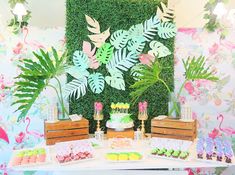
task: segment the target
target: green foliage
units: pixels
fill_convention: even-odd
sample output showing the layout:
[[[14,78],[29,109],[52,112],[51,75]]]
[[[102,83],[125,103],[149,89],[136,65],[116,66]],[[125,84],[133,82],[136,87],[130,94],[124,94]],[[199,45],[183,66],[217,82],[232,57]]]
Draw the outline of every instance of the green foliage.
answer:
[[[105,43],[101,46],[102,47],[97,50],[96,57],[100,64],[107,64],[112,57],[113,52],[114,48],[112,47],[110,43]]]
[[[161,38],[166,39],[167,39],[171,38],[175,36],[177,31],[176,26],[172,23],[164,22],[160,24],[158,28],[158,34]]]
[[[143,36],[139,36],[134,38],[132,38],[128,43],[128,47],[127,45],[128,50],[134,53],[141,54],[144,48],[146,43],[145,42],[145,38]]]
[[[89,69],[89,61],[88,57],[84,52],[80,51],[75,51],[73,57],[73,62],[76,67],[82,71],[87,69],[88,67]]]
[[[217,81],[218,79],[218,77],[214,76],[214,72],[212,71],[210,71],[210,67],[206,67],[205,57],[201,56],[197,58],[193,57],[191,60],[190,56],[186,61],[183,60],[184,67],[185,71],[185,79],[188,80],[197,80],[201,79],[213,81]]]
[[[100,94],[104,89],[104,78],[102,74],[100,73],[92,73],[94,74],[90,74],[88,78],[88,82],[91,89],[93,93]]]
[[[115,32],[111,35],[110,42],[116,49],[120,49],[124,47],[125,47],[129,39],[129,35],[128,31],[123,30],[119,30]]]
[[[171,54],[171,53],[168,48],[161,43],[157,41],[151,41],[149,45],[150,45],[150,48],[153,49],[149,51],[149,54],[152,53],[151,55],[155,55],[153,56],[160,58],[165,57]]]
[[[67,0],[66,7],[67,12],[66,29],[67,48],[70,56],[70,60],[72,60],[72,55],[77,50],[81,50],[83,41],[91,41],[88,37],[89,33],[87,29],[87,23],[84,16],[85,13],[100,22],[101,31],[103,31],[110,27],[110,32],[112,35],[115,31],[122,30],[129,31],[129,37],[137,36],[141,36],[143,33],[143,21],[152,17],[156,12],[157,6],[159,5],[159,1],[140,0],[91,0],[87,1],[81,0]],[[96,123],[93,119],[93,105],[95,101],[99,101],[103,103],[105,107],[103,112],[105,117],[101,124],[103,127],[109,116],[111,102],[117,103],[118,102],[130,103],[131,99],[130,94],[132,91],[129,86],[135,82],[129,70],[123,73],[119,73],[107,75],[107,70],[105,66],[101,66],[95,70],[105,76],[105,82],[115,85],[121,89],[125,88],[125,91],[119,90],[110,86],[106,85],[102,93],[100,94],[95,94],[91,91],[87,91],[85,96],[79,98],[79,100],[72,100],[70,103],[70,109],[71,113],[83,114],[90,122],[90,132],[95,132]],[[168,114],[168,107],[167,103],[168,99],[168,93],[163,85],[158,83],[152,87],[145,93],[141,96],[139,100],[147,100],[149,104],[148,112],[149,116],[149,119],[146,124],[146,131],[150,133],[150,122],[152,118],[160,114]],[[164,58],[163,66],[171,68],[162,70],[162,76],[166,77],[165,80],[172,90],[174,85],[174,71],[173,67],[174,65],[173,56],[171,55]],[[158,33],[154,31],[155,37],[152,38],[162,43],[173,53],[174,47],[174,38],[167,40],[162,39],[156,35]],[[135,127],[138,127],[139,123],[137,119],[138,111],[137,105],[132,105],[130,111],[133,115],[132,117],[136,119]],[[149,49],[149,45],[147,43],[142,51],[146,53]],[[142,27],[132,27],[133,25]],[[69,77],[69,81],[71,81],[71,77]],[[112,78],[114,77],[120,77],[118,78]],[[121,81],[116,81],[117,79]]]
[[[85,77],[80,77],[82,78],[75,79],[71,81],[67,84],[66,83],[65,94],[65,98],[70,98],[68,97],[72,98],[79,99],[80,97],[85,95],[86,94],[87,84],[87,78]]]
[[[12,103],[14,104],[18,104],[19,106],[17,110],[21,112],[18,118],[18,121],[24,118],[27,114],[31,107],[45,87],[49,86],[49,80],[56,77],[57,76],[64,72],[65,67],[66,55],[64,54],[63,56],[59,57],[55,49],[53,48],[52,48],[54,60],[50,57],[49,53],[42,50],[38,53],[33,52],[34,56],[36,57],[37,61],[33,61],[32,59],[26,59],[22,60],[22,64],[18,66],[21,70],[21,74],[20,75],[16,77],[15,90],[14,95],[17,99]]]
[[[105,79],[106,83],[112,87],[118,90],[125,90],[125,81],[124,81],[122,72],[119,71],[114,69],[112,69],[108,72],[110,72],[111,76],[106,76]]]

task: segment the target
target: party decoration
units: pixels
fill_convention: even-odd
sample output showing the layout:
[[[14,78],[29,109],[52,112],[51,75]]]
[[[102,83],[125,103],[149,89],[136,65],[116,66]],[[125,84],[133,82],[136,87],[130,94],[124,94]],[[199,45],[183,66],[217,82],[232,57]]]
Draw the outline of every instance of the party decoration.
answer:
[[[119,30],[115,32],[111,35],[110,42],[116,49],[121,49],[125,47],[129,39],[129,35],[128,31],[123,30]]]
[[[176,26],[172,23],[164,22],[160,24],[158,28],[158,34],[161,38],[166,39],[167,39],[171,38],[175,36],[177,31]]]
[[[74,97],[76,99],[80,98],[80,97],[85,95],[86,93],[87,83],[87,79],[86,77],[82,77],[82,78],[72,80],[72,81],[67,84],[66,85],[65,92],[65,96],[66,98],[70,97]]]
[[[5,142],[9,143],[9,138],[7,134],[3,128],[1,126],[0,129],[0,139],[4,140]]]
[[[87,70],[85,69],[89,68],[89,61],[88,57],[84,52],[80,51],[75,51],[73,57],[73,62],[76,67],[78,67],[81,71],[83,70]]]
[[[88,77],[89,76],[89,72],[87,70],[81,71],[81,69],[79,67],[75,66],[69,66],[71,67],[67,67],[69,68],[64,71],[69,74],[73,77],[77,79],[84,77]]]
[[[151,41],[149,45],[151,46],[149,47],[153,50],[149,50],[148,53],[148,54],[153,56],[156,57],[160,58],[165,57],[171,54],[171,53],[167,47],[166,47],[161,43],[157,41]]]
[[[137,36],[143,36],[144,30],[143,25],[141,24],[136,24],[138,25],[134,25],[129,29],[128,33],[129,31],[129,38],[135,38]]]
[[[105,79],[106,83],[112,87],[119,90],[125,90],[125,82],[123,76],[121,72],[116,70],[109,70],[109,71],[111,75],[112,76],[106,76]]]
[[[87,26],[88,30],[92,33],[95,33],[92,35],[88,35],[88,36],[91,40],[95,46],[99,48],[100,47],[105,43],[106,39],[110,36],[110,32],[108,28],[106,31],[105,31],[101,33],[100,29],[100,25],[99,22],[92,18],[86,15],[85,15],[87,23],[88,23],[88,28]]]
[[[97,128],[96,133],[102,132],[101,131],[100,124],[100,120],[103,120],[104,117],[102,112],[103,108],[103,104],[100,102],[95,102],[94,105],[94,118],[93,116],[94,120],[97,120]]]
[[[103,75],[100,73],[92,73],[94,74],[90,74],[88,78],[88,82],[90,87],[92,91],[93,92],[97,94],[99,94],[103,91],[104,87],[104,83],[105,83]]]
[[[96,60],[95,52],[96,54],[96,50],[95,46],[92,50],[92,47],[90,43],[86,41],[84,41],[83,44],[83,52],[88,56],[89,62],[89,68],[93,69],[97,69],[99,67],[99,63],[97,59]]]
[[[112,47],[110,43],[104,43],[97,51],[96,55],[97,59],[98,60],[100,64],[107,64],[112,57],[113,52],[114,48]]]
[[[159,18],[155,15],[156,16],[153,16],[148,20],[144,22],[143,29],[143,36],[145,37],[146,41],[149,41],[153,39],[157,31],[157,28],[159,31],[158,27],[159,29],[160,22]]]
[[[173,20],[175,16],[174,14],[174,10],[169,8],[162,2],[161,2],[157,9],[157,15],[161,21],[166,22],[171,21]]]
[[[116,69],[114,70],[126,71],[130,68],[136,63],[137,63],[137,59],[136,61],[137,55],[135,53],[131,52],[127,53],[127,49],[125,47],[124,49],[116,51],[113,56],[112,60],[107,64],[106,68],[109,70],[113,70]]]
[[[33,52],[34,55],[37,60],[37,62],[30,59],[23,59],[22,64],[17,66],[21,69],[22,73],[16,77],[15,89],[16,89],[14,95],[17,99],[12,104],[19,104],[17,111],[20,111],[21,113],[18,118],[18,121],[25,118],[29,110],[38,97],[45,88],[49,86],[53,88],[57,93],[58,98],[61,106],[63,115],[68,114],[64,106],[63,99],[63,95],[61,89],[61,84],[57,76],[64,72],[66,64],[66,53],[59,57],[56,50],[53,47],[52,50],[53,60],[49,53],[44,51],[41,48],[39,53]],[[49,83],[50,79],[55,79],[59,86],[59,93],[56,87]]]
[[[139,36],[134,38],[133,38],[128,42],[128,46],[127,47],[129,51],[135,53],[139,54],[142,53],[143,50],[145,46],[145,38],[143,36]]]

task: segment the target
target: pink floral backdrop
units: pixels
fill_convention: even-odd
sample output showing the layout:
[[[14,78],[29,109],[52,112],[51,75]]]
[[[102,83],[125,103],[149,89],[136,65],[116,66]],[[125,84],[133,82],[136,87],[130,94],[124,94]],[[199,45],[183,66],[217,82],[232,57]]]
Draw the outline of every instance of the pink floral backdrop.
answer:
[[[198,56],[203,55],[207,57],[207,62],[217,74],[221,80],[217,83],[213,83],[206,81],[187,82],[180,98],[181,103],[187,103],[191,104],[194,113],[193,117],[197,119],[199,123],[199,136],[207,134],[213,129],[216,128],[227,137],[232,140],[235,128],[235,87],[234,83],[235,77],[235,39],[235,32],[230,32],[224,40],[220,40],[220,34],[215,32],[210,34],[200,29],[185,29],[181,28],[178,32],[175,45],[175,83],[177,92],[184,79],[184,72],[182,60],[190,56]],[[48,99],[43,94],[30,111],[26,119],[18,124],[17,119],[17,113],[14,113],[14,108],[10,106],[13,100],[12,94],[14,79],[18,72],[16,65],[21,58],[32,58],[32,51],[37,51],[40,47],[49,50],[52,45],[58,50],[63,50],[65,42],[63,28],[43,29],[34,28],[34,27],[25,28],[21,35],[14,35],[5,28],[1,28],[0,24],[0,137],[0,174],[25,174],[22,172],[14,172],[6,168],[12,150],[27,147],[32,147],[43,142],[43,121],[46,117],[47,113]],[[216,172],[213,168],[206,171],[201,169],[193,170],[188,170],[189,173],[197,174],[207,172]],[[221,121],[217,120],[218,115],[223,115],[224,120],[220,126]],[[39,175],[39,172],[34,173]]]

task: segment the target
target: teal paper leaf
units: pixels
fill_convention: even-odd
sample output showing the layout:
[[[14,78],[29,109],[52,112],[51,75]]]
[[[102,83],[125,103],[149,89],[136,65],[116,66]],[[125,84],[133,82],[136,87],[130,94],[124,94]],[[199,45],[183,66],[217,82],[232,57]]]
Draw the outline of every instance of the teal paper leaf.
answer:
[[[111,35],[110,42],[116,49],[121,49],[125,47],[129,39],[129,35],[128,31],[123,30],[119,30],[115,32]]]
[[[86,70],[82,70],[76,66],[70,66],[69,68],[64,71],[69,74],[73,77],[77,79],[84,77],[84,76],[87,77],[89,76],[89,72]]]
[[[75,51],[73,55],[73,62],[75,66],[77,66],[80,70],[84,70],[88,68],[89,68],[89,61],[88,57],[84,52],[80,51]]]
[[[140,73],[142,69],[144,66],[145,65],[139,63],[137,64],[131,68],[130,73],[130,74],[133,78],[133,79],[138,81],[140,79],[138,77],[142,75],[141,73]]]
[[[145,38],[143,36],[139,36],[139,37],[132,38],[129,42],[128,40],[128,44],[127,47],[129,51],[135,53],[139,54],[142,53],[143,50],[145,46]]]
[[[123,76],[121,72],[116,70],[111,70],[109,71],[111,75],[112,76],[106,76],[105,79],[106,83],[112,87],[119,90],[125,90],[125,82],[123,78]]]
[[[150,48],[153,49],[149,51],[148,54],[153,56],[156,57],[160,58],[165,57],[169,55],[171,55],[171,53],[169,49],[161,43],[160,42],[153,40],[155,41],[151,41],[149,45],[150,45]]]
[[[137,55],[136,53],[130,52],[127,54],[127,50],[125,47],[124,49],[118,50],[114,53],[112,60],[106,65],[106,67],[109,71],[110,73],[110,70],[115,70],[128,71],[128,69],[132,67],[137,61],[138,56]]]
[[[66,99],[70,97],[70,98],[74,97],[72,98],[79,99],[82,95],[83,97],[86,93],[87,83],[87,79],[86,77],[82,77],[82,78],[72,80],[72,81],[66,84],[65,89],[65,97]]]
[[[175,24],[167,22],[163,22],[163,24],[162,22],[158,28],[158,33],[159,37],[164,38],[162,39],[167,39],[171,38],[175,36],[177,31]]]
[[[154,36],[157,34],[157,30],[161,23],[160,22],[159,18],[155,15],[156,16],[153,16],[148,20],[145,21],[143,25],[143,36],[145,37],[146,41],[150,41],[153,40]]]
[[[128,33],[129,31],[129,36],[130,38],[134,38],[139,36],[143,36],[144,29],[142,24],[136,24],[138,25],[134,25],[129,29]]]
[[[96,57],[100,64],[107,64],[112,57],[113,51],[114,50],[113,46],[109,43],[105,43],[97,50]]]
[[[93,93],[100,94],[104,89],[104,78],[102,74],[100,73],[92,73],[94,74],[90,74],[88,78],[88,82],[89,86]]]

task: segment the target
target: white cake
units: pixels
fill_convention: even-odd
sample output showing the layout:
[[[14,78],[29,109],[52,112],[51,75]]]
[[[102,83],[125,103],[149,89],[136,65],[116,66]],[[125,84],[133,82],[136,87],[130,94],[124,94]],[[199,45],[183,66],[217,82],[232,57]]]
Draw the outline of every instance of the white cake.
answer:
[[[117,130],[123,130],[128,128],[132,128],[134,125],[133,121],[130,116],[131,116],[130,114],[126,113],[115,113],[110,115],[110,120],[107,121],[106,125],[109,129],[110,128]]]

